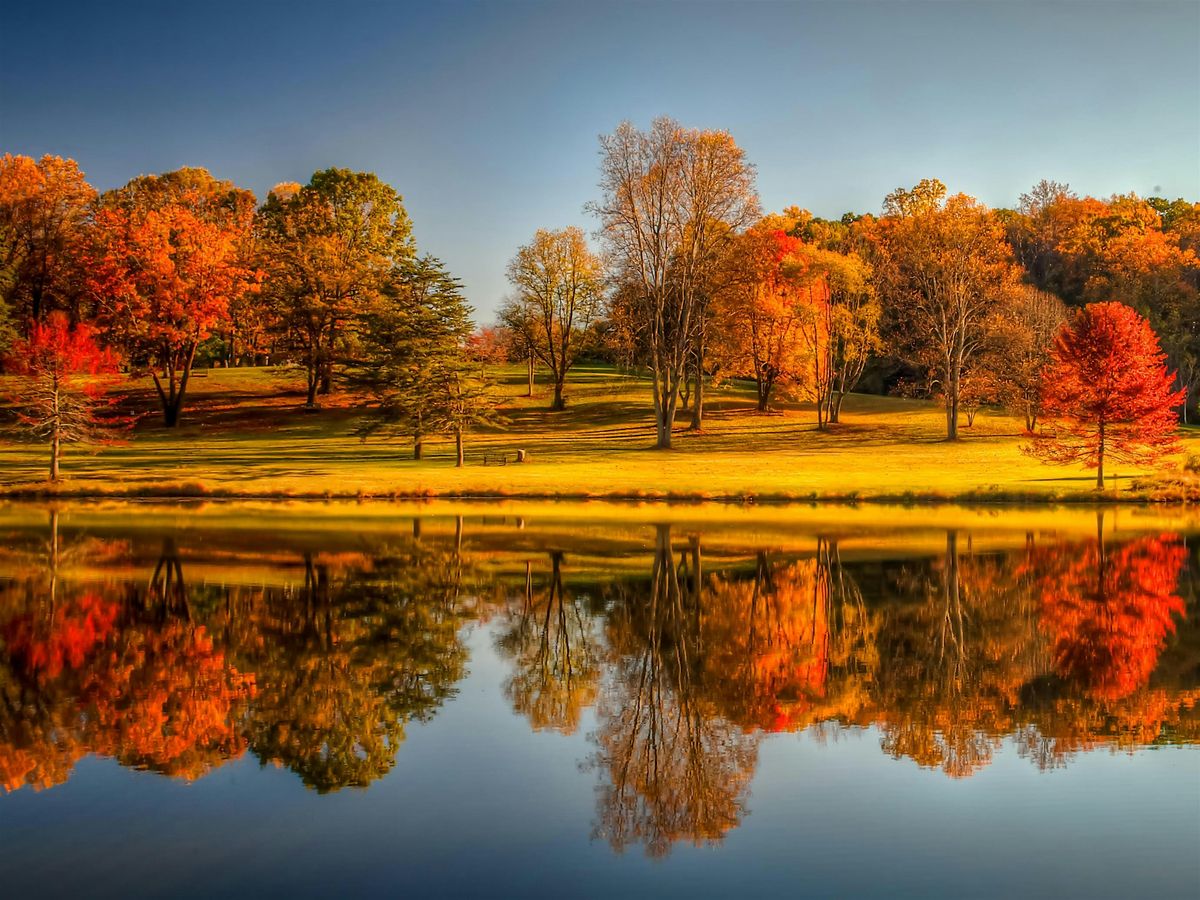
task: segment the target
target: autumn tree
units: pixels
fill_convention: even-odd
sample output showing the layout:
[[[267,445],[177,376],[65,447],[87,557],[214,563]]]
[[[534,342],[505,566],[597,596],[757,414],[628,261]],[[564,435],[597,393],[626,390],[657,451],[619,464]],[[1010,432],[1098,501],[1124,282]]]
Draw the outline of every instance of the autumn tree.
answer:
[[[687,129],[664,116],[655,120],[648,131],[640,131],[627,121],[601,140],[601,187],[604,198],[593,208],[601,220],[603,238],[615,265],[617,280],[625,285],[633,327],[641,336],[651,372],[657,448],[668,449],[683,380],[689,376],[688,364],[701,365],[705,354],[704,321],[713,286],[714,269],[735,231],[753,220],[758,211],[752,168],[728,132]]]
[[[1088,305],[1056,337],[1048,366],[1043,371],[1042,409],[1053,422],[1026,448],[1032,455],[1055,464],[1083,464],[1097,470],[1097,489],[1104,488],[1104,465],[1106,458],[1138,466],[1151,465],[1177,448],[1175,407],[1182,401],[1183,391],[1173,388],[1174,376],[1165,365],[1166,358],[1149,323],[1125,304],[1113,302]]]
[[[214,179],[203,169],[185,169],[159,176],[144,176],[102,197],[102,208],[96,213],[86,254],[89,292],[96,299],[108,338],[122,347],[132,366],[149,368],[168,428],[179,425],[192,369],[201,343],[228,326],[232,302],[257,286],[256,274],[248,267],[245,252],[253,215],[253,196],[227,182]]]
[[[111,351],[98,345],[91,329],[84,323],[71,328],[66,313],[55,311],[41,321],[31,323],[28,337],[16,343],[7,366],[16,376],[13,401],[17,408],[19,420],[39,440],[48,442],[50,447],[49,481],[58,481],[62,444],[67,443],[102,443],[110,437],[113,426],[125,421],[103,416],[112,404],[105,398],[117,377],[117,359]]]
[[[512,339],[506,327],[493,325],[476,328],[467,339],[465,351],[468,358],[480,365],[481,373],[486,373],[486,367],[490,365],[501,365],[510,361]]]
[[[307,407],[315,407],[317,394],[331,391],[335,365],[340,355],[347,355],[354,336],[351,324],[379,302],[394,270],[411,261],[414,255],[410,221],[398,193],[374,174],[333,168],[316,172],[305,186],[286,184],[272,190],[259,213],[261,259],[268,275],[267,296],[274,308],[276,326],[289,347],[298,355],[307,373]]]
[[[539,229],[530,243],[519,248],[508,267],[508,278],[514,289],[514,295],[501,311],[502,320],[509,329],[521,332],[532,351],[550,370],[554,391],[551,409],[558,410],[565,408],[564,387],[566,377],[577,356],[580,332],[586,328],[599,310],[603,294],[603,273],[600,261],[590,250],[582,230],[576,226],[555,231]]]
[[[885,215],[874,235],[877,247],[877,266],[891,314],[891,327],[896,344],[931,369],[946,400],[946,433],[949,440],[957,439],[960,396],[963,377],[973,358],[985,348],[992,337],[997,318],[1015,282],[1015,270],[1002,223],[988,209],[963,193],[945,199],[946,187],[936,180],[925,180],[911,190],[898,189],[885,199]]]
[[[96,193],[73,160],[47,155],[36,161],[28,157],[7,154],[0,158],[0,327],[8,314],[26,335],[30,323],[39,321],[50,310],[68,310],[76,321],[80,321],[80,270],[78,262],[78,247]]]
[[[803,305],[802,330],[810,350],[811,368],[811,389],[817,409],[819,429],[838,421],[845,396],[856,387],[870,358],[882,345],[879,335],[881,308],[876,295],[873,271],[869,263],[856,251],[841,252],[815,245],[805,245],[800,253],[801,277],[807,288],[808,302]]]
[[[1200,214],[1195,203],[1140,197],[1130,194],[1101,199],[1077,196],[1065,185],[1043,181],[1022,197],[1018,210],[1008,215],[1008,237],[1034,285],[1060,296],[1070,307],[1119,297],[1147,319],[1158,334],[1181,386],[1193,400],[1200,383],[1200,237]]]
[[[806,342],[802,326],[807,315],[808,291],[797,276],[800,241],[776,226],[783,224],[777,217],[767,217],[733,240],[723,262],[724,271],[712,303],[711,349],[722,373],[754,378],[758,411],[767,411],[777,386],[794,392],[806,379],[811,346]]]
[[[421,459],[424,437],[435,433],[451,434],[455,437],[457,466],[464,465],[464,435],[478,427],[500,423],[488,385],[468,357],[466,346],[473,329],[468,308],[459,283],[436,258],[424,257],[397,267],[375,306],[359,318],[360,347],[358,357],[348,372],[351,382],[371,392],[378,406],[361,431],[362,438],[378,433],[399,431],[412,436],[415,459]]]
[[[1056,335],[1067,318],[1066,306],[1056,296],[1028,285],[1018,285],[998,325],[993,345],[977,363],[974,374],[984,379],[989,390],[990,402],[997,402],[1022,418],[1027,432],[1034,432],[1041,413],[1042,371],[1049,362]]]

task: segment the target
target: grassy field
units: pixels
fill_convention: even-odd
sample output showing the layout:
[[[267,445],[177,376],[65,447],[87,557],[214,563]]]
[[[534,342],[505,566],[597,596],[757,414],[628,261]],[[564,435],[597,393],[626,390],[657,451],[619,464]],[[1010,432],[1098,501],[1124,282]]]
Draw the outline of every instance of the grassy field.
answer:
[[[1049,467],[1020,453],[1020,422],[998,412],[982,411],[959,442],[945,442],[943,410],[927,402],[864,396],[849,397],[840,424],[823,433],[816,429],[812,407],[791,403],[768,415],[755,412],[751,391],[738,385],[709,390],[705,430],[686,433],[687,416],[680,416],[674,451],[654,451],[649,382],[597,367],[580,367],[568,381],[568,409],[549,412],[549,387],[540,384],[532,399],[526,398],[523,367],[495,370],[507,428],[468,437],[466,467],[455,468],[451,441],[428,441],[424,461],[412,461],[409,440],[401,436],[360,441],[353,432],[364,411],[359,398],[343,394],[326,398],[319,412],[303,411],[302,377],[293,370],[244,369],[200,371],[193,380],[182,427],[166,430],[154,414],[150,383],[135,384],[126,403],[149,412],[126,443],[97,451],[68,447],[57,492],[72,495],[306,497],[483,496],[733,499],[956,500],[1095,500],[1094,475],[1082,469]],[[46,448],[16,441],[12,428],[0,441],[0,494],[45,492]],[[1106,499],[1149,498],[1135,482],[1143,473],[1117,468]],[[484,452],[527,450],[527,464],[483,465]],[[1200,441],[1191,432],[1184,436],[1187,451],[1200,450]]]

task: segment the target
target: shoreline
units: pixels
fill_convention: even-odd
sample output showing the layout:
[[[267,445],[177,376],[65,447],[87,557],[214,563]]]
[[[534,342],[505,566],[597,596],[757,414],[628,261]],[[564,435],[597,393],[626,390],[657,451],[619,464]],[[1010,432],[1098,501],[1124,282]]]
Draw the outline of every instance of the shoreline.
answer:
[[[508,501],[643,503],[671,505],[775,506],[804,505],[856,506],[860,505],[901,506],[1022,507],[1027,508],[1135,506],[1171,507],[1185,509],[1196,506],[1197,498],[1164,495],[1133,488],[1087,492],[1019,492],[983,489],[951,494],[930,491],[908,491],[897,493],[821,492],[799,493],[777,492],[747,493],[721,493],[630,490],[598,492],[576,491],[331,491],[238,491],[192,484],[175,484],[128,489],[34,486],[0,487],[0,500],[43,501],[60,499],[83,500],[151,500],[164,502],[211,501],[306,501],[410,502],[419,501],[493,502]]]

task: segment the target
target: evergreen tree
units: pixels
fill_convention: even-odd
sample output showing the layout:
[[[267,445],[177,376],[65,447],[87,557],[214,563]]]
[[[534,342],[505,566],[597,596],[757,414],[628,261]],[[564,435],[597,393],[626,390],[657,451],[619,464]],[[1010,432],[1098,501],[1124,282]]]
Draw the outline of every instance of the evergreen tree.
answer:
[[[438,260],[428,255],[396,267],[379,303],[360,317],[360,357],[348,372],[351,381],[373,393],[377,403],[376,414],[368,419],[359,433],[364,438],[382,431],[412,435],[414,459],[421,459],[424,438],[431,434],[454,434],[457,466],[464,465],[464,435],[476,427],[501,424],[486,382],[466,355],[466,344],[472,332],[470,309],[462,295],[461,285]]]

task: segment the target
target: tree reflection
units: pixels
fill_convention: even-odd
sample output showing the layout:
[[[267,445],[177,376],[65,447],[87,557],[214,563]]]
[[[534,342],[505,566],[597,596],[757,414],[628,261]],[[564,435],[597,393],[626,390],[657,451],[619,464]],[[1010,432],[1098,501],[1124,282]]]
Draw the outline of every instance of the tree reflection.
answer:
[[[1186,621],[1187,605],[1178,592],[1179,577],[1187,563],[1187,549],[1176,535],[1148,536],[1119,545],[1105,543],[1099,518],[1097,540],[1067,546],[1045,546],[1031,551],[1025,563],[1033,575],[1043,631],[1050,643],[1052,677],[1030,683],[1025,700],[1032,722],[1018,736],[1023,750],[1042,768],[1061,766],[1072,754],[1101,745],[1129,749],[1166,740],[1193,741],[1200,739],[1199,691],[1193,682],[1200,671],[1195,645],[1182,664],[1192,683],[1180,689],[1154,684],[1154,675],[1179,622]]]
[[[706,583],[702,607],[705,679],[724,714],[746,729],[789,732],[829,718],[853,716],[861,708],[869,682],[868,674],[875,656],[876,617],[868,610],[856,582],[843,566],[836,541],[820,539],[815,558],[774,562],[765,550],[756,555],[751,579],[732,572],[712,576]]]
[[[257,675],[258,695],[248,727],[251,750],[263,761],[283,765],[299,774],[304,783],[324,793],[348,786],[366,786],[392,769],[408,721],[425,721],[450,697],[464,672],[466,652],[457,635],[465,617],[459,594],[463,577],[460,554],[414,541],[406,549],[378,551],[367,566],[335,570],[307,555],[302,590],[266,598],[243,619],[248,633],[238,642],[242,656]]]
[[[1039,647],[1031,602],[1023,580],[1007,558],[993,554],[976,554],[968,544],[964,552],[958,532],[947,532],[944,552],[938,560],[901,566],[894,574],[891,589],[896,592],[895,602],[887,604],[881,629],[875,716],[883,732],[883,749],[895,757],[910,757],[922,766],[937,767],[953,777],[966,777],[989,763],[1002,736],[1012,729],[1021,687],[1038,665]]]
[[[717,842],[745,816],[759,744],[767,733],[873,727],[886,754],[961,778],[987,766],[1006,739],[1041,767],[1059,766],[1083,750],[1200,740],[1200,626],[1178,583],[1189,564],[1185,543],[1173,534],[1066,542],[1030,536],[1025,546],[984,552],[970,531],[948,531],[931,554],[926,544],[892,550],[834,532],[788,549],[655,528],[651,555],[625,532],[599,556],[584,542],[522,528],[485,547],[459,517],[451,530],[432,518],[370,541],[325,550],[312,538],[280,538],[270,551],[227,544],[218,550],[177,534],[100,539],[65,527],[53,512],[45,526],[0,551],[0,784],[8,790],[62,783],[78,759],[89,753],[188,780],[248,751],[264,764],[285,767],[318,792],[366,786],[392,770],[410,723],[428,721],[454,695],[466,669],[465,626],[483,622],[510,669],[501,686],[508,702],[534,729],[589,736],[589,770],[598,778],[596,832],[619,850],[634,845],[661,856],[677,841]]]
[[[664,856],[675,841],[684,840],[699,844],[718,841],[741,821],[756,761],[758,739],[716,712],[697,675],[705,650],[700,629],[699,542],[694,539],[676,564],[669,525],[657,527],[652,581],[644,592],[629,584],[615,588],[605,628],[612,658],[598,704],[593,765],[600,774],[597,833],[619,851],[639,842],[651,856]]]
[[[594,702],[601,664],[599,641],[595,618],[584,610],[581,596],[565,590],[562,573],[564,553],[551,550],[549,579],[541,589],[535,586],[532,563],[527,561],[524,588],[519,605],[507,616],[497,648],[512,659],[515,671],[505,683],[504,690],[514,709],[525,715],[535,730],[549,729],[569,735],[577,730],[583,710]]]
[[[1061,547],[1039,552],[1034,561],[1043,626],[1051,637],[1054,668],[1057,675],[1081,686],[1085,693],[1098,699],[1117,700],[1146,685],[1169,636],[1175,629],[1175,618],[1184,616],[1184,602],[1177,592],[1180,570],[1187,556],[1180,538],[1170,534],[1146,537],[1111,549],[1101,539],[1071,548],[1066,554]]]
[[[55,551],[47,567],[47,577],[28,580],[21,608],[0,626],[7,653],[4,680],[7,707],[3,730],[4,783],[10,790],[27,783],[42,787],[65,779],[75,759],[88,752],[110,756],[124,764],[189,779],[197,777],[245,748],[236,724],[253,689],[253,678],[241,673],[213,643],[204,626],[173,617],[167,596],[153,588],[131,598],[123,588],[90,589],[64,596],[58,582],[59,559]],[[58,549],[56,522],[51,522],[51,547]],[[183,578],[177,566],[172,577]]]
[[[416,542],[403,551],[384,550],[357,565],[332,567],[307,554],[302,589],[226,589],[224,604],[195,603],[204,591],[187,584],[185,564],[174,540],[167,539],[147,583],[102,583],[63,591],[54,560],[0,594],[0,699],[0,778],[6,789],[57,784],[68,776],[75,760],[89,752],[109,756],[124,764],[191,780],[249,748],[265,763],[283,764],[320,792],[369,783],[392,768],[406,721],[424,721],[450,696],[463,673],[466,654],[457,634],[468,610],[460,595],[464,569],[458,549],[442,550]]]

